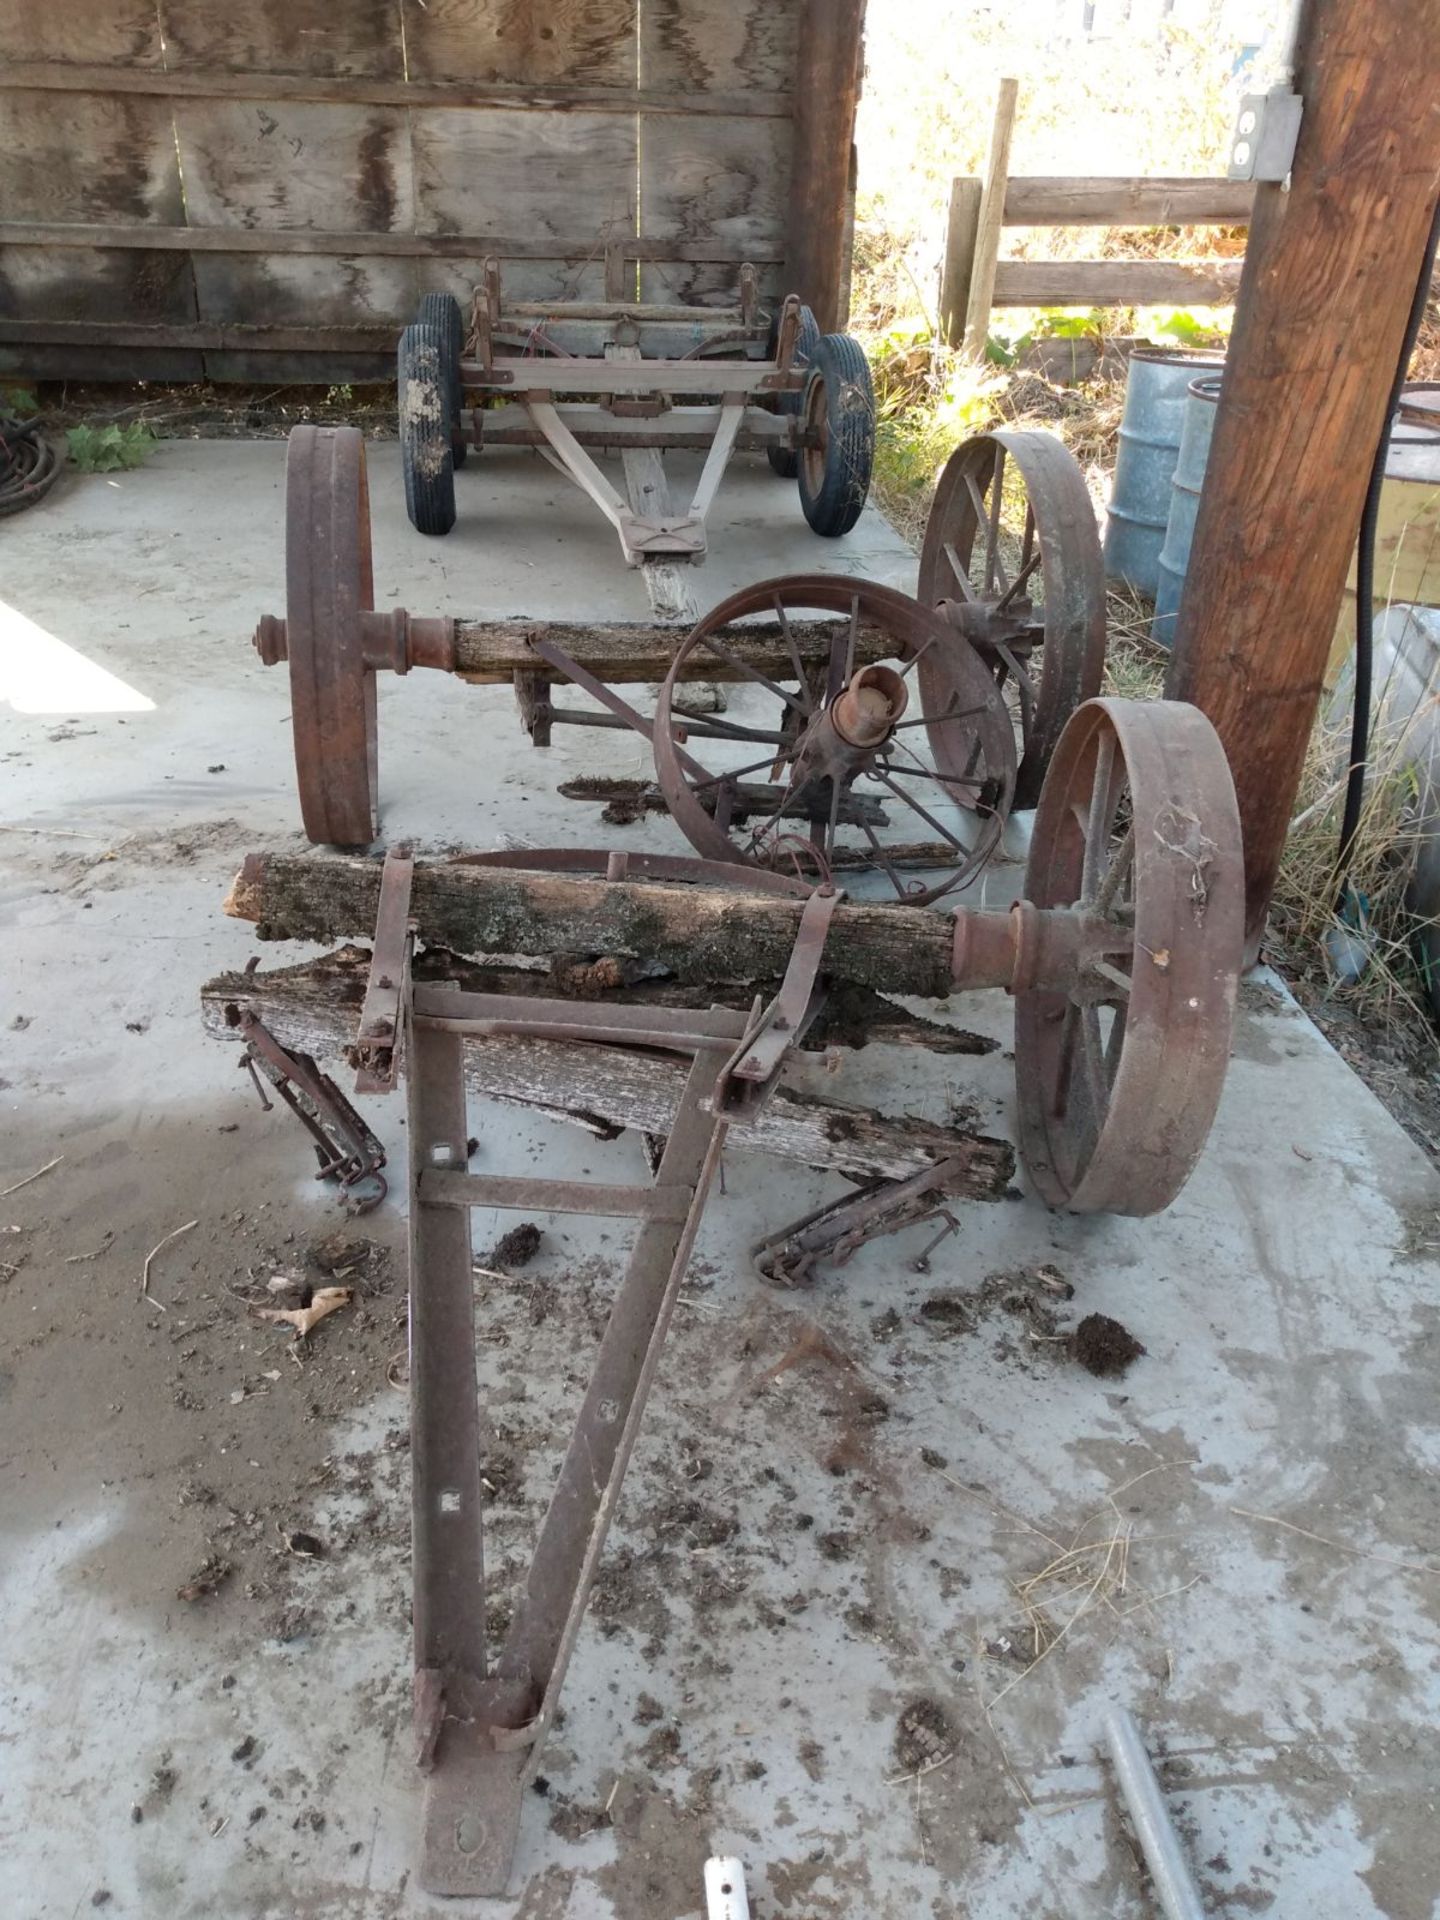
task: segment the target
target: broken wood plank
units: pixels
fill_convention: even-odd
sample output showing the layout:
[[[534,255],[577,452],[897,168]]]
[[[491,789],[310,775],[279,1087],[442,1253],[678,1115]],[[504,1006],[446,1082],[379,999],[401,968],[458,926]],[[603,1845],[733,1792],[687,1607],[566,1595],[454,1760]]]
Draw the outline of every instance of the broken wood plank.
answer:
[[[689,1067],[676,1057],[628,1048],[504,1036],[466,1043],[466,1087],[476,1095],[575,1124],[604,1139],[630,1128],[659,1137],[670,1132]],[[1002,1199],[1014,1175],[1014,1151],[1006,1141],[906,1116],[893,1116],[780,1087],[753,1125],[733,1127],[731,1145],[858,1178],[905,1178],[953,1154],[963,1164],[956,1198]],[[201,990],[202,1017],[207,1034],[239,1042],[241,1012],[252,1011],[283,1046],[304,1051],[321,1061],[343,1055],[353,1039],[368,957],[353,949],[267,974],[228,973],[207,982]]]
[[[746,890],[619,882],[425,860],[414,867],[413,910],[421,938],[463,954],[609,956],[647,961],[684,981],[746,980],[783,975],[799,930],[801,902]],[[248,855],[224,905],[228,915],[255,922],[260,939],[333,940],[370,934],[375,922],[381,871],[379,861],[338,855],[300,856],[273,853]],[[953,928],[947,916],[902,905],[845,904],[836,909],[823,970],[827,978],[895,993],[944,998],[951,990]]]
[[[462,619],[455,622],[456,672],[472,683],[509,683],[516,671],[534,671],[554,680],[565,677],[539,660],[530,647],[531,637],[550,639],[595,676],[610,683],[657,683],[665,678],[675,652],[688,629],[678,624],[634,623],[567,624],[563,622],[516,618],[479,621]],[[794,684],[794,670],[778,621],[748,622],[719,628],[716,637],[730,648],[740,647],[748,664],[769,677]],[[792,620],[791,629],[805,668],[823,674],[834,636],[845,633],[849,623],[841,620]],[[856,633],[854,664],[859,667],[895,657],[896,643],[878,624],[862,617]],[[748,678],[721,658],[698,650],[693,667],[684,677],[719,682]]]
[[[419,985],[453,984],[467,993],[622,1006],[651,1006],[671,1010],[704,1010],[718,1005],[742,1013],[752,1009],[757,995],[768,1003],[780,986],[778,978],[711,985],[644,976],[612,957],[589,962],[557,961],[549,968],[480,964],[438,947],[416,954],[411,975]],[[872,1044],[920,1047],[932,1053],[981,1057],[999,1050],[996,1039],[911,1012],[866,986],[838,985],[828,991],[821,1011],[798,1044],[802,1052],[821,1052],[836,1046],[855,1051]],[[371,959],[369,947],[349,943],[319,958],[265,974],[264,979],[298,1005],[334,1004],[353,1028],[365,998]],[[248,976],[227,973],[206,985],[205,995],[231,995]]]

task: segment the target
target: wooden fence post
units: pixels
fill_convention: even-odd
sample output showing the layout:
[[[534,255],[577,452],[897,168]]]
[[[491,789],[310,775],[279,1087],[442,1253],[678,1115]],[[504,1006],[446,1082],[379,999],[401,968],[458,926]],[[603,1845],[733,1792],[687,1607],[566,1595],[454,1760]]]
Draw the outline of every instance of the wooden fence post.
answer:
[[[964,323],[974,262],[982,194],[982,181],[976,176],[962,176],[952,181],[939,300],[940,333],[945,345],[960,348],[964,335]]]
[[[979,213],[972,269],[970,274],[963,343],[965,351],[972,359],[983,359],[987,342],[1009,169],[1009,158],[1018,97],[1018,81],[1013,78],[1001,78]]]
[[[1440,156],[1440,4],[1435,0],[1309,0],[1301,30],[1296,81],[1305,108],[1289,185],[1260,185],[1166,692],[1202,707],[1220,732],[1235,778],[1245,841],[1248,955],[1256,957],[1310,740],[1373,453],[1379,437],[1436,198]]]

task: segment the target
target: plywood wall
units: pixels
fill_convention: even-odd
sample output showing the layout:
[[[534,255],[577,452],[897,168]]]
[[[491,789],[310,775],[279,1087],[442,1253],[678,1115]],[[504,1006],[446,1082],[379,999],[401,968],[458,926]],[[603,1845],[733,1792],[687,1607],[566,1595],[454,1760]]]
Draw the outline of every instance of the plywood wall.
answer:
[[[387,371],[396,332],[431,287],[467,293],[487,253],[501,256],[509,298],[601,297],[606,243],[626,242],[644,299],[731,303],[741,262],[753,261],[769,294],[783,292],[802,28],[824,0],[250,0],[0,0],[0,371],[83,376],[354,378]]]

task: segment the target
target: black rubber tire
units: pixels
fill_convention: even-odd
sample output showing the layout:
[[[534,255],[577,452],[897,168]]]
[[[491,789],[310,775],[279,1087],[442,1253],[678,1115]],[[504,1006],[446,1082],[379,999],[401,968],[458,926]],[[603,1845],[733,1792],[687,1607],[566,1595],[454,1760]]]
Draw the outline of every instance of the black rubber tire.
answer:
[[[419,323],[436,325],[441,333],[445,381],[449,400],[449,422],[454,466],[457,470],[464,465],[468,452],[468,444],[461,429],[461,413],[464,402],[460,368],[464,347],[465,330],[459,301],[451,294],[431,292],[423,297],[417,318]]]
[[[829,435],[818,486],[811,486],[813,459],[801,456],[798,477],[801,507],[813,531],[825,537],[840,537],[855,526],[868,495],[874,463],[876,419],[873,385],[864,352],[852,335],[823,335],[814,352],[804,400],[806,419],[822,404],[816,382],[823,383],[823,409]]]
[[[802,369],[807,367],[822,336],[812,310],[807,306],[801,306],[796,340],[795,364]],[[782,478],[796,479],[799,468],[798,454],[791,449],[768,447],[767,458],[772,471]],[[799,415],[803,401],[803,389],[778,396],[775,410],[779,415]],[[767,351],[770,358],[774,357],[778,339],[778,317],[772,328],[772,335]]]
[[[407,511],[412,524],[424,535],[445,535],[452,529],[456,519],[453,455],[447,417],[447,398],[444,385],[444,344],[439,330],[433,323],[413,323],[402,332],[398,355],[398,396],[399,430]]]

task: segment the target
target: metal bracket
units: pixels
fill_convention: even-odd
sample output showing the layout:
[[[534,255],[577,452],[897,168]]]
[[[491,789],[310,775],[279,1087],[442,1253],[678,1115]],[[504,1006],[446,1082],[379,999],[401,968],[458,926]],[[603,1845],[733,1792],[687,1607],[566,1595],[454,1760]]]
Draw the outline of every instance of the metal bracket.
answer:
[[[321,1072],[310,1055],[283,1048],[251,1011],[240,1013],[239,1025],[247,1043],[240,1065],[249,1071],[264,1109],[272,1108],[260,1080],[268,1082],[311,1134],[319,1163],[317,1178],[337,1181],[343,1203],[354,1213],[368,1212],[382,1202],[388,1186],[380,1170],[387,1163],[384,1148],[330,1077]]]
[[[843,891],[829,884],[817,888],[805,902],[797,935],[782,983],[773,1001],[760,1014],[718,1076],[714,1097],[715,1109],[733,1120],[752,1120],[759,1114],[778,1086],[779,1070],[789,1049],[800,1041],[823,1003],[824,995],[815,984],[835,910],[844,896]]]
[[[1292,169],[1303,112],[1303,97],[1284,84],[1263,93],[1242,96],[1226,177],[1232,181],[1286,182]]]
[[[407,844],[388,851],[383,868],[370,970],[356,1038],[351,1057],[356,1069],[356,1093],[376,1094],[392,1092],[398,1077],[403,1040],[403,1011],[407,1001],[414,929],[409,910],[414,868],[411,848]]]
[[[929,1271],[929,1255],[940,1241],[958,1229],[959,1223],[943,1204],[948,1184],[965,1171],[962,1160],[952,1156],[904,1180],[877,1180],[866,1183],[859,1193],[833,1201],[794,1222],[752,1249],[752,1258],[761,1277],[774,1285],[790,1288],[807,1284],[817,1261],[826,1256],[843,1265],[862,1244],[933,1218],[946,1223],[911,1264],[914,1272]]]

